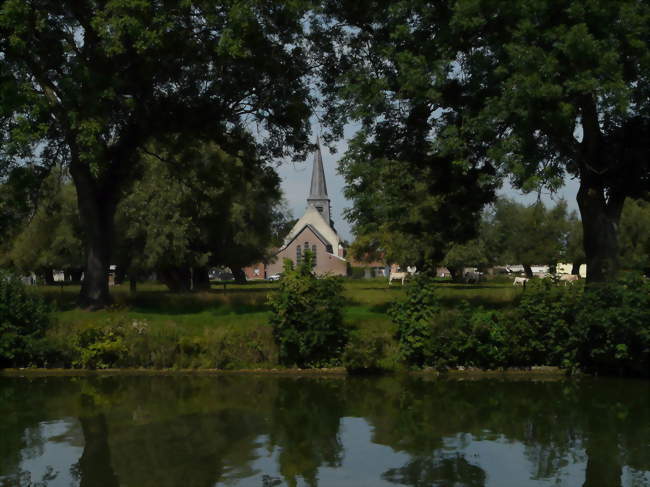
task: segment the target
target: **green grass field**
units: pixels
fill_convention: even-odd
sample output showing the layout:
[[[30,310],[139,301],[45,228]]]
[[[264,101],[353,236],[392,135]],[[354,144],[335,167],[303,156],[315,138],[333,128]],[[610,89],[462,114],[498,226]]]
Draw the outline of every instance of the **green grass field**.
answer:
[[[78,309],[75,305],[79,287],[74,285],[41,287],[35,290],[55,305],[57,321],[61,327],[77,327],[116,319],[145,320],[152,326],[172,323],[195,334],[205,328],[228,327],[257,327],[268,322],[267,296],[277,288],[277,283],[263,282],[251,282],[244,285],[214,283],[209,291],[189,294],[176,294],[168,292],[165,286],[158,284],[140,284],[136,294],[130,294],[127,283],[110,289],[115,304],[106,310],[90,312]],[[403,287],[394,284],[388,287],[385,279],[367,280],[345,280],[345,319],[349,323],[360,328],[371,328],[378,331],[391,329],[386,311],[391,302],[403,297]],[[513,288],[509,281],[503,282],[490,281],[475,285],[468,285],[445,282],[439,282],[439,296],[444,307],[454,307],[464,301],[474,305],[489,308],[508,307],[522,290]]]
[[[136,293],[130,293],[128,284],[111,288],[114,305],[99,311],[86,311],[76,307],[79,286],[69,285],[30,288],[52,304],[54,321],[46,333],[47,366],[81,368],[141,367],[163,369],[210,368],[231,369],[280,367],[279,350],[269,326],[270,311],[267,304],[268,296],[277,289],[278,283],[252,282],[243,285],[214,283],[209,291],[183,294],[170,293],[165,286],[151,283],[140,285]],[[395,339],[395,327],[387,313],[390,304],[404,296],[404,289],[399,285],[388,286],[385,279],[370,280],[346,280],[344,284],[345,301],[344,318],[352,332],[351,347],[362,351],[381,342],[381,366],[387,370],[397,370],[401,367],[399,347]],[[446,282],[437,283],[439,296],[443,308],[455,308],[464,303],[493,309],[511,306],[522,291],[514,288],[510,282],[493,281],[476,285],[465,285]]]

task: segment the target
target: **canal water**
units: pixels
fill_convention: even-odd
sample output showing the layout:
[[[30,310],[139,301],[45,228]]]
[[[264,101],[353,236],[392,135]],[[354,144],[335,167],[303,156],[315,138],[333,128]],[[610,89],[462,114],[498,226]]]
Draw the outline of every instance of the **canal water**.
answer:
[[[167,486],[437,486],[470,487],[580,486],[587,487],[650,486],[650,382],[644,381],[604,379],[507,380],[503,379],[449,380],[421,377],[283,377],[244,375],[119,375],[105,376],[19,378],[0,376],[0,486],[162,487]]]

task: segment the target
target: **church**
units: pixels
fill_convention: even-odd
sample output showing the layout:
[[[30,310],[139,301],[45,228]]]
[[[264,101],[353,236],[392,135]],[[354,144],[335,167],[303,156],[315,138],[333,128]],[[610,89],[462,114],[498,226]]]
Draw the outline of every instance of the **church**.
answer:
[[[307,200],[306,211],[293,227],[269,263],[264,266],[264,275],[258,270],[255,277],[267,277],[282,272],[284,259],[290,259],[296,264],[300,263],[305,252],[310,250],[315,257],[314,272],[318,275],[330,274],[343,276],[347,274],[347,262],[342,241],[334,227],[331,215],[331,206],[327,188],[320,145],[319,144],[314,157],[311,179],[310,191]]]

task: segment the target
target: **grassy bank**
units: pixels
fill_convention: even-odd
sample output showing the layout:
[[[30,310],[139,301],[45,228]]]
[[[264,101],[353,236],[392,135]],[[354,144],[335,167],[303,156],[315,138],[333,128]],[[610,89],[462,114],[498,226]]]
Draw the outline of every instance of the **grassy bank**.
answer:
[[[115,305],[105,310],[91,312],[78,309],[75,304],[80,287],[72,285],[33,288],[32,292],[38,293],[54,306],[54,324],[48,332],[48,366],[101,368],[106,367],[204,368],[272,368],[278,366],[277,349],[271,334],[267,296],[277,288],[277,283],[252,282],[244,285],[214,283],[209,291],[189,294],[175,294],[168,292],[162,284],[140,284],[137,293],[130,293],[127,285],[116,286],[111,290]],[[387,286],[386,280],[346,280],[344,320],[353,331],[352,347],[380,339],[387,369],[397,365],[397,344],[394,339],[395,329],[386,312],[391,302],[403,298],[403,288],[398,285]],[[510,282],[491,282],[473,286],[440,281],[437,286],[441,304],[452,309],[464,303],[493,309],[510,307],[522,290],[513,288]]]

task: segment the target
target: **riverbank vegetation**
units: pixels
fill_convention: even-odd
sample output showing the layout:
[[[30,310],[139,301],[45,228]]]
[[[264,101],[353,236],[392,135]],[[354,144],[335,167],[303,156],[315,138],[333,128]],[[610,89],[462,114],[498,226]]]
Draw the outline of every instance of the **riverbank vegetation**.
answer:
[[[514,288],[510,281],[494,280],[471,286],[440,280],[388,287],[384,279],[342,281],[339,300],[342,323],[323,318],[321,324],[303,319],[299,327],[294,310],[277,305],[282,294],[277,283],[260,282],[243,285],[215,285],[201,293],[171,294],[162,284],[143,285],[136,295],[128,292],[128,284],[114,288],[115,305],[102,311],[88,312],[74,307],[77,290],[74,286],[30,288],[21,290],[42,309],[52,309],[39,334],[29,336],[29,354],[12,357],[6,354],[0,358],[3,366],[93,369],[112,368],[213,368],[224,369],[343,366],[352,372],[392,371],[432,367],[442,371],[460,367],[487,369],[549,365],[563,367],[567,372],[580,371],[603,374],[648,375],[650,350],[650,286],[644,280],[631,278],[585,294],[580,284],[561,288],[543,280],[525,289]],[[330,348],[327,361],[319,353],[284,357],[272,327],[283,315],[285,329],[305,335],[310,325],[314,344],[326,335],[338,342]]]

